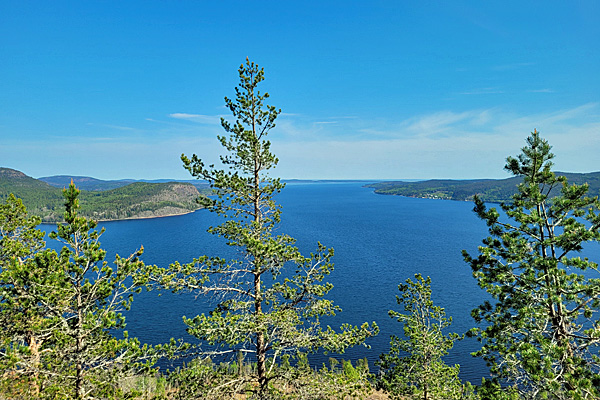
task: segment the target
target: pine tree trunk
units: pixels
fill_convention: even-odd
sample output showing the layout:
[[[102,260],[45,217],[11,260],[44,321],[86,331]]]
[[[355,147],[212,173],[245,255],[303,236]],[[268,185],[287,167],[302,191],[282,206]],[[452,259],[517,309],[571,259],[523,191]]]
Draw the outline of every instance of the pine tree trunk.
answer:
[[[84,396],[83,379],[83,365],[82,361],[83,343],[83,318],[81,292],[78,291],[77,298],[77,307],[78,317],[76,331],[76,355],[77,359],[76,364],[76,373],[75,382],[76,400],[83,400]],[[79,281],[77,287],[80,288],[81,286]]]
[[[266,353],[266,347],[264,333],[260,330],[257,332],[256,343],[257,369],[259,385],[260,385],[260,393],[265,393],[267,389]],[[262,301],[260,297],[261,285],[260,275],[255,275],[254,288],[257,297],[255,303],[255,316],[262,314]]]
[[[260,393],[262,394],[266,393],[268,386],[267,374],[266,367],[266,351],[265,344],[264,335],[261,331],[257,336],[257,365],[258,379],[260,387]]]
[[[266,352],[267,352],[264,334],[260,329],[257,333],[256,344],[257,368],[258,378],[261,394],[267,393],[268,385],[266,362]],[[254,211],[254,220],[259,227],[261,223],[260,198],[260,164],[258,151],[255,149],[254,159],[254,169],[253,173],[254,185],[253,201]],[[261,266],[259,261],[256,265],[254,285],[255,301],[255,316],[262,315],[261,270]],[[257,136],[255,118],[253,115],[252,124],[252,130],[255,137]],[[252,110],[254,110],[254,96],[253,101]]]
[[[31,363],[33,368],[32,379],[33,383],[32,384],[32,393],[35,397],[39,394],[38,373],[38,369],[40,362],[40,355],[39,350],[41,344],[37,340],[36,336],[32,333],[28,338],[27,343],[31,353],[32,359]]]

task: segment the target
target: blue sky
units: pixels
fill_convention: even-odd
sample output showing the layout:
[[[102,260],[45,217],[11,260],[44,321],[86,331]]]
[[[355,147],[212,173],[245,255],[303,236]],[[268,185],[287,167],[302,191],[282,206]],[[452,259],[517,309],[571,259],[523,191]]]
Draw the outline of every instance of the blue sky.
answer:
[[[335,179],[475,178],[504,178],[504,158],[518,153],[527,135],[536,127],[554,147],[556,170],[576,172],[600,171],[600,2],[591,1],[317,1],[24,1],[0,0],[0,166],[18,169],[33,177],[62,174],[93,176],[102,179],[190,178],[179,160],[180,154],[197,154],[209,162],[217,161],[220,116],[227,116],[223,96],[233,97],[239,65],[248,57],[265,69],[266,78],[261,88],[271,94],[269,103],[284,110],[269,138],[281,162],[274,174],[286,178]]]

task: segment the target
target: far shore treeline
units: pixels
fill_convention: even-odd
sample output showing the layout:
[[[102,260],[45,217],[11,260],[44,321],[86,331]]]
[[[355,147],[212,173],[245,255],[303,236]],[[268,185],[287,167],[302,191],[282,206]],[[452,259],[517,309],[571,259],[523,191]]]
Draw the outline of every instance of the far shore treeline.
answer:
[[[412,182],[400,181],[390,181],[374,183],[366,186],[374,189],[375,193],[387,195],[397,195],[410,197],[464,201],[473,201],[476,195],[485,202],[495,203],[508,202],[518,191],[518,185],[523,182],[523,177],[511,177],[503,179],[444,180],[436,179]],[[569,182],[580,185],[585,183],[589,185],[589,195],[600,195],[600,171],[587,173],[577,173],[555,172],[556,175],[565,176]],[[550,195],[554,196],[560,193],[557,186]]]

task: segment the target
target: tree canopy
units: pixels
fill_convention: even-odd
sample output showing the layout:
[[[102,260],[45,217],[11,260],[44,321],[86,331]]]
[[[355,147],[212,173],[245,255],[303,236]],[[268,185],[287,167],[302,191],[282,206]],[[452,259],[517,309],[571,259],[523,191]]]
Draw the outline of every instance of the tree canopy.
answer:
[[[123,329],[126,322],[121,312],[129,308],[134,293],[138,290],[132,278],[143,266],[139,258],[142,248],[126,258],[116,257],[113,268],[105,260],[106,252],[101,249],[99,241],[102,231],[96,232],[97,222],[78,216],[78,191],[72,183],[64,192],[65,200],[64,222],[49,236],[65,244],[60,253],[45,248],[43,233],[36,228],[41,219],[28,216],[22,202],[11,195],[0,208],[0,337],[0,366],[3,371],[0,381],[10,395],[32,398],[67,398],[80,399],[120,397],[119,379],[126,375],[149,367],[154,361],[151,350],[123,332],[123,339],[113,335]]]
[[[381,375],[379,384],[395,399],[401,399],[408,395],[413,395],[424,400],[433,399],[459,399],[468,398],[472,391],[470,387],[464,388],[458,376],[460,365],[449,366],[442,359],[460,338],[458,334],[444,332],[451,326],[452,318],[447,317],[444,308],[434,305],[431,296],[431,279],[416,273],[414,281],[407,279],[406,283],[398,286],[401,295],[396,297],[398,304],[402,306],[402,311],[390,310],[388,315],[403,324],[404,337],[392,336],[389,354],[381,354],[379,363]]]
[[[484,344],[478,353],[487,360],[496,379],[495,384],[507,383],[511,385],[514,392],[526,398],[598,398],[600,386],[597,347],[600,340],[600,326],[597,319],[600,302],[600,280],[598,276],[598,264],[580,255],[586,244],[600,241],[600,203],[597,197],[587,196],[588,185],[570,185],[564,176],[556,176],[552,169],[551,146],[534,130],[518,157],[508,157],[505,169],[524,180],[510,202],[500,204],[502,213],[495,208],[488,209],[480,198],[475,198],[475,212],[489,227],[490,236],[484,239],[475,258],[463,251],[465,259],[471,266],[479,285],[493,297],[494,301],[487,301],[471,313],[477,322],[483,322],[483,327],[473,331]],[[550,195],[556,187],[561,191],[557,196]]]

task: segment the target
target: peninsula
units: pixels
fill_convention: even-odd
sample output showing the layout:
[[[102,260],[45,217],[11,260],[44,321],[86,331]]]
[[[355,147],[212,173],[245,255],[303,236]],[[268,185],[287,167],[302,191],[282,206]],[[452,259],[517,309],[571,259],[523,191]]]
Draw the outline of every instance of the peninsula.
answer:
[[[474,195],[478,195],[483,201],[497,203],[509,201],[517,191],[517,187],[523,180],[518,177],[503,179],[450,180],[428,180],[412,182],[402,181],[393,181],[373,183],[365,186],[373,189],[376,194],[398,195],[407,197],[411,197],[465,201],[472,201]],[[588,193],[592,196],[600,195],[600,172],[582,173],[574,173],[556,172],[557,176],[565,176],[570,183],[581,184],[587,183],[589,187]],[[560,187],[554,187],[552,195],[558,194]]]
[[[197,200],[202,195],[197,187],[187,182],[167,182],[161,183],[120,181],[111,187],[104,185],[107,189],[86,190],[82,188],[80,198],[80,215],[102,221],[159,217],[184,214],[197,210],[201,207]],[[63,185],[58,185],[55,178],[54,186],[40,179],[35,179],[19,171],[8,168],[0,168],[0,200],[2,201],[11,193],[21,199],[30,214],[40,216],[43,222],[49,223],[60,222],[64,211],[62,189]],[[73,180],[79,187],[87,185],[78,185],[77,181],[98,182],[92,178],[77,177]],[[52,180],[53,177],[43,178]]]

